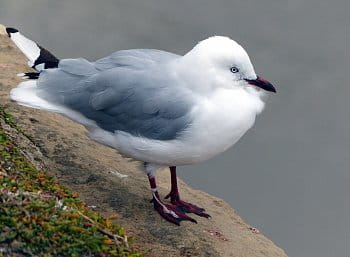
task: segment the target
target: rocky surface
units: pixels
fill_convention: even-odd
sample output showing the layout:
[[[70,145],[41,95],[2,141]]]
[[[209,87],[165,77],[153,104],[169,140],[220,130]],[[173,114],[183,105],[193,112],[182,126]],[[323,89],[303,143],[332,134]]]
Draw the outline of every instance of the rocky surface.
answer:
[[[114,150],[98,144],[88,139],[85,128],[59,115],[28,108],[16,104],[9,99],[9,91],[21,81],[15,74],[31,70],[26,65],[26,59],[2,32],[0,36],[0,104],[15,117],[17,123],[26,136],[18,135],[16,139],[21,148],[28,158],[38,167],[46,170],[55,175],[58,180],[80,194],[81,198],[96,210],[106,215],[117,214],[119,218],[115,221],[122,225],[128,232],[136,238],[134,243],[138,248],[149,250],[147,256],[199,256],[266,257],[287,257],[284,252],[258,231],[253,229],[241,219],[235,211],[225,202],[204,192],[193,189],[180,180],[181,196],[197,205],[205,208],[212,218],[208,219],[193,216],[199,223],[182,222],[181,226],[174,225],[163,220],[154,210],[150,202],[151,196],[146,176],[142,173],[139,162],[123,157]],[[163,196],[169,191],[169,172],[162,171],[157,176],[160,192]]]

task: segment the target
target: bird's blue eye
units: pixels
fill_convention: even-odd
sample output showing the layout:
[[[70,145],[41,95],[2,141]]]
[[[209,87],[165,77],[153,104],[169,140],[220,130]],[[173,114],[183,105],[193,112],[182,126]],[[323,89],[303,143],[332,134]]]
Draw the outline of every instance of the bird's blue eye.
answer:
[[[239,69],[235,67],[231,67],[230,70],[232,73],[236,73],[239,72]]]

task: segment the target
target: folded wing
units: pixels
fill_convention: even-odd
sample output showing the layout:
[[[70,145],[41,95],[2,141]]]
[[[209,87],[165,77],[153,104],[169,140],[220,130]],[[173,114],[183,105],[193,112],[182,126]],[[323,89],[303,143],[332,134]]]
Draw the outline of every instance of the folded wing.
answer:
[[[69,59],[61,60],[57,69],[46,70],[42,72],[38,81],[37,95],[49,102],[76,111],[88,119],[94,121],[99,127],[110,132],[123,131],[136,136],[159,140],[169,140],[176,139],[191,123],[191,117],[190,112],[192,107],[191,94],[186,91],[185,87],[181,87],[181,82],[169,68],[167,64],[179,56],[158,50],[128,50],[117,52],[108,57],[101,59],[94,63],[89,62],[84,59]]]

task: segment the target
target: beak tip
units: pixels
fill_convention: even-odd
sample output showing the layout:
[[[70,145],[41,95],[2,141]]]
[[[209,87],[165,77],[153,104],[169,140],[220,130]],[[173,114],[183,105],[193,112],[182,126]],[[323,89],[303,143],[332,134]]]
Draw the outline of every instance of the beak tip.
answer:
[[[266,91],[275,93],[277,92],[274,86],[269,82],[263,78],[259,76],[257,76],[257,78],[252,80],[250,79],[246,79],[246,81],[250,84],[258,87]]]

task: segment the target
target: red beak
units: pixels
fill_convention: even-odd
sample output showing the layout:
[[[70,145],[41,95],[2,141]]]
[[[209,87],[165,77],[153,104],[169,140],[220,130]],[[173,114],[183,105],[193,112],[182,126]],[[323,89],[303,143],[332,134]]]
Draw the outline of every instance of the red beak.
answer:
[[[250,84],[256,86],[263,89],[267,91],[276,93],[276,90],[272,84],[263,78],[259,76],[257,76],[257,78],[253,80],[248,79],[244,79]]]

